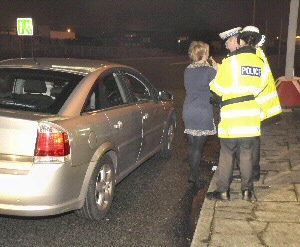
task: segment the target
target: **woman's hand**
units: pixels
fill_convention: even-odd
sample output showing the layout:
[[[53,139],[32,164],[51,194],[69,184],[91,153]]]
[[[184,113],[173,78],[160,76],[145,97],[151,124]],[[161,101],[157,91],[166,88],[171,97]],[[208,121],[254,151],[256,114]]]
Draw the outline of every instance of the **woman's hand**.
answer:
[[[212,55],[210,58],[212,65],[212,66],[217,72],[218,68],[218,64],[212,57]]]
[[[217,72],[218,70],[218,63],[214,63],[213,66],[213,67]]]

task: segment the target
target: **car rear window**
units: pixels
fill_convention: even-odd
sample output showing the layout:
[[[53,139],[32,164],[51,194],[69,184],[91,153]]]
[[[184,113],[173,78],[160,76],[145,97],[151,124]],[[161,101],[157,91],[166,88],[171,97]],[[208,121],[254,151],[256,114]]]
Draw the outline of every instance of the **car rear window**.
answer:
[[[57,114],[73,90],[83,78],[83,75],[72,74],[63,72],[46,70],[6,68],[4,69],[0,69],[0,108],[21,110],[46,113]]]

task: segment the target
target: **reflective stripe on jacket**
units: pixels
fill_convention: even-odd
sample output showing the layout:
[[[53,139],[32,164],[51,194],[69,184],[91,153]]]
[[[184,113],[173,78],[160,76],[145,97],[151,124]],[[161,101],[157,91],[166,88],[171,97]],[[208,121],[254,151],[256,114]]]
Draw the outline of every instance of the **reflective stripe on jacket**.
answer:
[[[272,74],[269,64],[265,55],[263,51],[259,48],[257,48],[256,51],[257,56],[261,58],[264,61],[265,71],[267,71],[267,79],[266,86],[262,91],[256,98],[256,100],[260,106],[261,110],[261,120],[263,120],[271,117],[281,113],[282,111],[279,98],[277,93],[275,81]]]
[[[230,56],[224,59],[218,69],[216,77],[210,84],[210,89],[222,98],[222,101],[248,95],[252,95],[255,97],[259,94],[266,85],[267,74],[265,70],[263,61],[257,56],[254,48],[248,46],[240,48],[240,49],[230,54]],[[260,117],[260,107],[256,100],[250,100],[227,105],[221,108],[221,120],[218,126],[218,136],[221,138],[231,138],[261,136],[260,126],[261,122]]]

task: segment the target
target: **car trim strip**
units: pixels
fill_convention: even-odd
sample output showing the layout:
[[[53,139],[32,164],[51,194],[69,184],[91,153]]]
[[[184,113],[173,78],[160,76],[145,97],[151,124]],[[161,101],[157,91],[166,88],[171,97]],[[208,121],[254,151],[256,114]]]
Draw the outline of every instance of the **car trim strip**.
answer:
[[[5,154],[1,154],[0,152],[0,161],[4,161],[17,162],[31,162],[32,164],[33,160],[33,156],[25,156],[17,155]]]
[[[29,173],[29,171],[27,170],[21,170],[11,169],[7,169],[3,168],[5,169],[0,168],[0,174],[5,174],[20,175],[25,175]]]

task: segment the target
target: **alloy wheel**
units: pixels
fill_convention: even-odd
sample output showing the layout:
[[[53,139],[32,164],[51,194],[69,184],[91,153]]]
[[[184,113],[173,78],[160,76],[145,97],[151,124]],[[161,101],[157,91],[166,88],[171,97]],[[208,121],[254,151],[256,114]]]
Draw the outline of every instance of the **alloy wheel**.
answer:
[[[97,176],[95,190],[95,198],[97,206],[99,210],[103,210],[107,207],[109,206],[111,195],[112,197],[112,190],[113,192],[112,183],[112,172],[111,168],[109,164],[104,164],[101,168]]]

